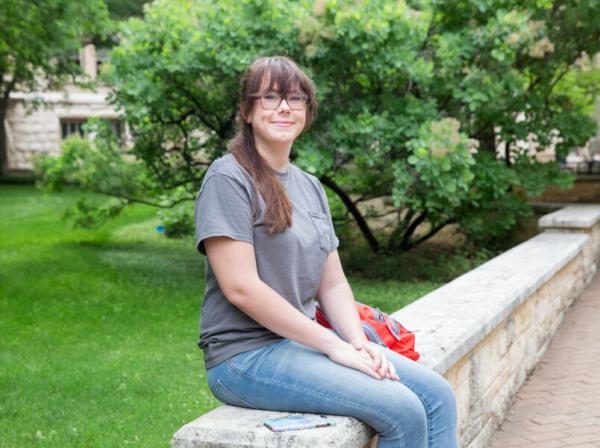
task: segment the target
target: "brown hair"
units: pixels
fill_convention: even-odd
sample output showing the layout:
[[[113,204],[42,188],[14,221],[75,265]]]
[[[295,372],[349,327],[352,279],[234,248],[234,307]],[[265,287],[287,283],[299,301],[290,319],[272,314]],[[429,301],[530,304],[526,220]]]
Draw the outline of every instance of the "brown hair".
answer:
[[[255,96],[268,81],[267,91],[272,90],[277,86],[277,91],[284,97],[288,92],[299,89],[308,96],[306,110],[306,118],[304,130],[308,129],[316,115],[317,107],[314,84],[310,78],[301,70],[293,60],[285,56],[259,57],[249,67],[243,76],[241,81],[240,110],[238,120],[239,126],[236,133],[230,142],[229,149],[240,165],[249,172],[253,180],[255,201],[256,206],[254,213],[258,211],[258,202],[257,191],[261,193],[266,205],[264,221],[267,231],[271,234],[285,231],[292,223],[292,207],[289,199],[285,191],[268,164],[258,151],[255,144],[252,126],[245,120],[257,100]]]

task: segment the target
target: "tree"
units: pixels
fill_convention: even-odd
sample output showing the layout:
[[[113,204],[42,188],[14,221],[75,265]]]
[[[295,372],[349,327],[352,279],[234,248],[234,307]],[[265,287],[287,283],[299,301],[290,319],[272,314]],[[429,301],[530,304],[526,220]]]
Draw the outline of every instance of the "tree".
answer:
[[[80,1],[58,0],[42,0],[32,1],[2,0],[0,19],[0,104],[0,176],[7,175],[7,159],[6,132],[4,122],[10,94],[15,90],[24,91],[37,91],[55,88],[70,77],[82,74],[78,61],[73,58],[73,54],[77,55],[82,44],[104,39],[110,27],[106,6],[102,0],[84,0]]]
[[[112,188],[95,177],[82,177],[77,170],[93,163],[84,154],[73,163],[47,161],[46,170],[53,171],[53,186],[68,178],[92,189],[120,198],[120,207],[139,200],[163,207],[180,207],[183,201],[193,199],[209,162],[226,152],[226,143],[234,131],[239,77],[246,66],[258,55],[288,54],[302,65],[316,82],[320,103],[319,116],[310,132],[299,139],[292,154],[296,163],[322,180],[356,222],[373,251],[404,251],[422,242],[450,223],[458,223],[470,237],[488,242],[502,235],[530,210],[525,197],[538,194],[549,184],[568,185],[572,179],[554,163],[540,163],[515,143],[533,134],[542,149],[559,133],[558,154],[583,143],[594,133],[594,122],[588,117],[589,103],[600,90],[596,77],[586,77],[585,88],[590,95],[571,95],[561,82],[567,78],[575,86],[583,69],[579,61],[600,50],[600,24],[593,19],[600,11],[600,4],[594,0],[562,1],[455,0],[342,2],[338,1],[175,1],[157,0],[145,10],[144,20],[132,19],[121,29],[122,42],[112,51],[109,78],[114,86],[113,103],[122,109],[136,140],[129,154],[143,166],[143,189],[126,182],[127,171],[111,170]],[[358,204],[379,197],[392,197],[396,228],[388,235],[375,235]],[[495,156],[499,141],[507,142],[503,161]],[[430,229],[421,235],[414,231],[426,222]]]

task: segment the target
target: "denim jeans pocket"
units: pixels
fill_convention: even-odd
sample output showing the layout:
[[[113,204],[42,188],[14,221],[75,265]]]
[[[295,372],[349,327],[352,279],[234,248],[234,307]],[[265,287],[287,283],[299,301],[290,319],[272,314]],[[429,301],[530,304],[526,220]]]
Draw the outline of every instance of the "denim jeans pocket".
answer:
[[[217,379],[213,393],[217,398],[227,404],[240,407],[244,407],[253,409],[257,409],[256,407],[241,398],[231,391],[230,389],[226,387],[220,379]]]
[[[290,339],[282,338],[281,340],[259,347],[255,349],[237,354],[230,358],[224,361],[224,365],[226,365],[230,372],[237,372],[237,374],[246,373],[252,375],[252,372],[263,365],[264,361],[273,350],[276,350],[280,347],[284,346],[290,342]]]

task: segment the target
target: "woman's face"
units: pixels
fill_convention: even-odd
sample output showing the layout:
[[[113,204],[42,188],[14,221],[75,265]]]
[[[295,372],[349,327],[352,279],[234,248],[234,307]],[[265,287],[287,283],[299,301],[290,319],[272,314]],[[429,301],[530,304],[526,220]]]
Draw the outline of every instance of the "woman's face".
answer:
[[[257,98],[249,114],[246,118],[246,122],[252,125],[254,136],[256,141],[265,145],[279,145],[293,142],[303,130],[306,122],[306,104],[302,110],[291,109],[288,100],[300,96],[304,96],[304,93],[299,90],[289,92],[286,99],[282,99],[276,109],[265,109],[262,104],[276,103],[277,97],[281,97],[280,93],[276,90],[270,91],[262,90],[258,94],[263,96],[263,101]]]

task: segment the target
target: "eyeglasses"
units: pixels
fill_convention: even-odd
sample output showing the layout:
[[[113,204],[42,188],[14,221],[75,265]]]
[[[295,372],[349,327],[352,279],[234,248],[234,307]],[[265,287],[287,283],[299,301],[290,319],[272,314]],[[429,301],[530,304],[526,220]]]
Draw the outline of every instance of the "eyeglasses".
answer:
[[[260,100],[262,107],[267,110],[274,110],[278,108],[284,98],[280,95],[276,93],[270,92],[263,95],[256,95]],[[300,94],[291,94],[285,98],[285,99],[290,109],[295,110],[304,110],[306,106],[308,100],[308,96]]]

